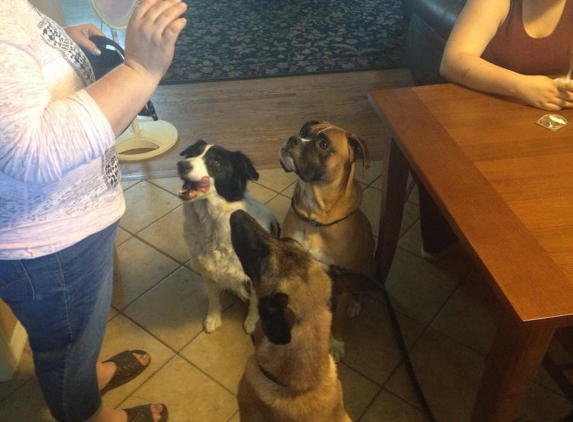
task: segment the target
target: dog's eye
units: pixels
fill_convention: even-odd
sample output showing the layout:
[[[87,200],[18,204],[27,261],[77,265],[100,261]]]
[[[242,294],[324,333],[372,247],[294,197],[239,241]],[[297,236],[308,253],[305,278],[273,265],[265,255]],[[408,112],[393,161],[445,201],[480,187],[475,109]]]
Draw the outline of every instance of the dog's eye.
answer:
[[[211,161],[211,165],[218,168],[219,166],[220,168],[220,163],[219,161],[214,159],[214,160]]]
[[[319,147],[324,150],[327,150],[329,147],[329,142],[323,139],[319,143]]]

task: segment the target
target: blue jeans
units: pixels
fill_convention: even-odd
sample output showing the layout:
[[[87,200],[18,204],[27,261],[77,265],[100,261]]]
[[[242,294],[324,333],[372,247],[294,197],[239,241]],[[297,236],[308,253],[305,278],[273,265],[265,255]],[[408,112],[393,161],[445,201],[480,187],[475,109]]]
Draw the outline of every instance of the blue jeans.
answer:
[[[27,331],[34,359],[36,373],[45,399],[54,418],[63,422],[83,422],[93,416],[101,406],[101,397],[97,386],[96,366],[110,307],[113,276],[113,261],[114,239],[117,227],[117,223],[57,253],[30,260],[0,261],[0,296],[10,307]]]

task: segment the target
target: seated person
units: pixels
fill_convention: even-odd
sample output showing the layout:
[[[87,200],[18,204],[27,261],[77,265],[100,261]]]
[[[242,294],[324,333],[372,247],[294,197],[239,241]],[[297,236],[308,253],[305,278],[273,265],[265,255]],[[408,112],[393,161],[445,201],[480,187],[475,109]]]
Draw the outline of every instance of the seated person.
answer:
[[[554,76],[563,76],[569,72],[573,49],[573,0],[468,0],[453,29],[446,45],[439,73],[445,79],[479,91],[505,96],[537,108],[552,111],[573,107],[573,83],[555,80]],[[420,209],[423,246],[421,254],[428,259],[436,259],[439,253],[456,241],[456,237],[425,189],[420,185]]]
[[[573,38],[573,1],[567,0],[469,0],[462,11],[446,45],[440,68],[441,75],[446,79],[480,91],[511,97],[521,102],[541,109],[555,111],[573,106],[573,84],[557,81],[552,77],[566,75],[570,67]]]

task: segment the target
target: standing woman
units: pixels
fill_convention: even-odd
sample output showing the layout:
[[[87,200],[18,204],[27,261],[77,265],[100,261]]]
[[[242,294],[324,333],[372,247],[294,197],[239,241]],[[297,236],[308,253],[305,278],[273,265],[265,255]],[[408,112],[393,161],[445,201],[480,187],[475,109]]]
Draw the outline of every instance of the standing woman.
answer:
[[[155,422],[167,420],[167,408],[159,403],[125,410],[103,408],[100,392],[119,369],[115,364],[97,364],[110,305],[114,238],[118,222],[125,208],[114,144],[116,138],[128,125],[149,99],[172,61],[175,42],[186,22],[181,16],[187,7],[181,0],[144,0],[134,12],[126,31],[125,62],[97,81],[80,46],[99,54],[88,37],[102,33],[92,25],[81,25],[63,29],[24,0],[1,0],[0,8],[0,295],[27,330],[41,389],[53,417],[61,422],[124,422],[128,421]],[[149,363],[148,358],[140,353],[141,364]]]

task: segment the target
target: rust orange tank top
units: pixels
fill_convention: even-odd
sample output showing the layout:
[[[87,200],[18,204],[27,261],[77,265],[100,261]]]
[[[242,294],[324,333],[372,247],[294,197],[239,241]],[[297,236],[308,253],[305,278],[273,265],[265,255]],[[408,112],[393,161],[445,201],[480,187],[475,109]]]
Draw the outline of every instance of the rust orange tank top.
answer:
[[[483,53],[482,58],[497,65],[523,74],[536,75],[555,75],[566,74],[569,68],[569,52],[573,42],[573,0],[567,0],[561,18],[552,34],[546,37],[537,39],[529,36],[525,30],[523,22],[522,5],[522,0],[511,0],[510,9],[507,17]]]

